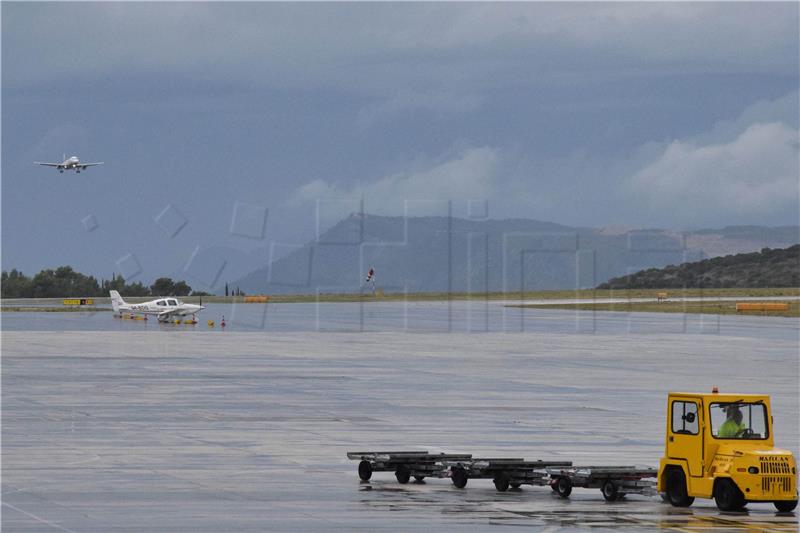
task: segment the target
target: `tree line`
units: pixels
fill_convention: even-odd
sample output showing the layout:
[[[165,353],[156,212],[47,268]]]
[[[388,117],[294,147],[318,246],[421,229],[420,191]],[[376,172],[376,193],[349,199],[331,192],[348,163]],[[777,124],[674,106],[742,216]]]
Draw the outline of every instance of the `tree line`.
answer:
[[[764,248],[759,252],[737,254],[707,259],[701,261],[672,265],[659,269],[653,268],[644,270],[625,276],[614,278],[598,286],[598,289],[641,289],[664,288],[759,288],[800,287],[800,244],[782,249]]]
[[[167,277],[158,278],[152,285],[146,286],[140,282],[126,283],[123,277],[113,274],[111,279],[100,279],[77,272],[70,266],[62,266],[55,269],[45,269],[30,278],[16,269],[9,271],[2,271],[0,282],[0,298],[46,298],[69,297],[89,297],[108,296],[110,290],[116,290],[124,296],[172,296],[207,295],[207,293],[195,291],[184,281],[175,281]]]

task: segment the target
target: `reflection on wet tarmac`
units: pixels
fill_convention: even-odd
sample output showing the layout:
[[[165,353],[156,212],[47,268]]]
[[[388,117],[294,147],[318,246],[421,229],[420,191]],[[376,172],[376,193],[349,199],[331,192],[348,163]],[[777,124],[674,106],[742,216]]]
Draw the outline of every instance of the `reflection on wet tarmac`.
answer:
[[[798,519],[795,513],[775,513],[770,504],[750,504],[751,509],[737,513],[722,513],[712,506],[698,506],[686,509],[674,508],[657,498],[627,497],[623,501],[605,502],[597,491],[576,490],[570,499],[562,499],[545,488],[512,490],[500,494],[488,487],[476,487],[471,491],[452,488],[447,480],[436,480],[423,489],[386,482],[362,482],[357,489],[366,494],[359,503],[371,510],[413,515],[440,514],[460,521],[543,528],[548,530],[591,529],[615,529],[697,531],[798,531]]]

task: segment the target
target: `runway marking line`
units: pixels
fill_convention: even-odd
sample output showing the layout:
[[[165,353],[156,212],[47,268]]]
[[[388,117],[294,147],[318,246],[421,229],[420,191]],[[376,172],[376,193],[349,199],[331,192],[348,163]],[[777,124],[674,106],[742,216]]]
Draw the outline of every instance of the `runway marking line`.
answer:
[[[21,513],[39,522],[68,533],[78,533],[74,531],[66,528],[30,513],[13,505],[6,502],[2,502],[2,505],[9,507],[11,509]]]

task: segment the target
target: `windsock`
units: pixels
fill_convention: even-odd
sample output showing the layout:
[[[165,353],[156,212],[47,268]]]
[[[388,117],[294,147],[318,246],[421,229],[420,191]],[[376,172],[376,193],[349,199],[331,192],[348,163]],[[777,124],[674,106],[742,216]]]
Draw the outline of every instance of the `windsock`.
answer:
[[[374,276],[374,269],[372,268],[370,268],[367,275],[366,280],[367,283],[371,281],[373,281],[372,280]]]

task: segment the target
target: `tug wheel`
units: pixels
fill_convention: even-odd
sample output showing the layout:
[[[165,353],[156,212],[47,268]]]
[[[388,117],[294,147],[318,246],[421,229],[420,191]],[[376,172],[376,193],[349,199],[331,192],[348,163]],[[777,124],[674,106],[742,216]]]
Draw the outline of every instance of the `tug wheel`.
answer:
[[[518,489],[521,487],[521,483],[510,483],[510,487],[513,489]]]
[[[778,512],[790,512],[794,510],[798,504],[798,500],[790,500],[786,501],[775,501],[774,504]]]
[[[694,501],[694,497],[688,496],[685,476],[681,468],[671,468],[666,475],[666,491],[669,502],[676,507],[689,507]]]
[[[358,466],[358,472],[360,479],[364,481],[368,481],[371,477],[373,472],[371,463],[366,460],[362,460]]]
[[[745,501],[744,496],[741,491],[732,480],[726,478],[724,479],[719,479],[714,491],[714,497],[717,507],[722,511],[737,511],[742,509],[745,505]]]

